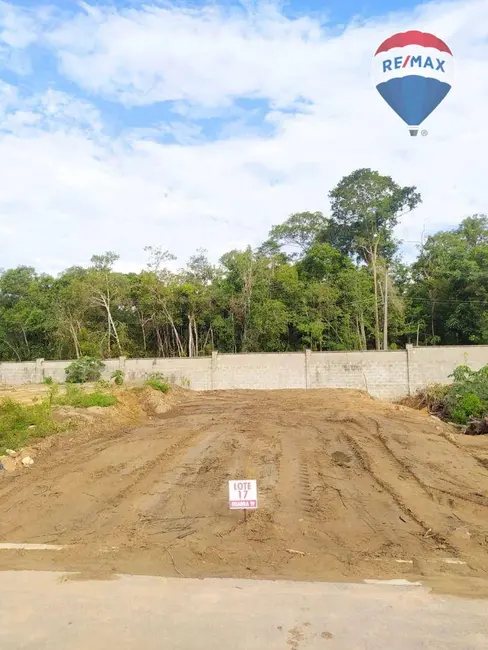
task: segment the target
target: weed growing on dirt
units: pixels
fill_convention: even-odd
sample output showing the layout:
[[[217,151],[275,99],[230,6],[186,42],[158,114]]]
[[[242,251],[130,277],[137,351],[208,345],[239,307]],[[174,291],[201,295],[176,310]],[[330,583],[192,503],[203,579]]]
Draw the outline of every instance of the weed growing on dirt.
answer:
[[[431,413],[441,417],[445,417],[445,409],[443,401],[450,387],[448,385],[440,384],[432,384],[427,387],[416,394],[402,399],[400,403],[411,408],[421,410],[426,409]]]
[[[28,405],[24,405],[9,399],[5,399],[0,402],[0,454],[5,452],[6,449],[17,449],[25,445],[30,438],[41,438],[63,429],[52,419],[52,410],[47,399],[36,404]]]
[[[445,396],[444,400],[447,416],[455,422],[461,424],[466,424],[470,418],[479,418],[488,413],[488,365],[482,368],[478,371],[473,371],[467,366],[463,365],[456,368],[452,374],[453,382]]]
[[[121,386],[124,382],[124,374],[119,368],[112,373],[111,378],[112,379],[113,379],[115,384]]]
[[[77,408],[86,408],[94,406],[105,407],[113,406],[118,402],[117,398],[113,395],[99,391],[86,392],[79,388],[72,386],[68,386],[65,394],[57,396],[54,400],[55,404]]]
[[[170,387],[168,383],[155,378],[150,378],[146,381],[146,385],[147,385],[155,390],[158,390],[164,393],[168,392]]]
[[[476,372],[465,365],[456,368],[454,372],[449,376],[453,378],[453,383],[449,385],[434,384],[402,403],[415,408],[426,408],[443,419],[462,425],[467,424],[471,418],[480,418],[488,414],[488,365]]]

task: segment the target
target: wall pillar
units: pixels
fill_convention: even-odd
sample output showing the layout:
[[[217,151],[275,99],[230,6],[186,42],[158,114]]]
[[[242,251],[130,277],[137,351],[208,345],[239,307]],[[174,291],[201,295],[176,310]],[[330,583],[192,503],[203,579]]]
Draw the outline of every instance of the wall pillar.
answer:
[[[311,350],[306,348],[305,353],[305,387],[306,389],[310,388],[310,370],[311,354]]]
[[[120,356],[119,359],[119,370],[123,372],[125,376],[125,368],[126,360],[126,356]]]
[[[411,396],[412,392],[411,379],[411,368],[413,361],[413,344],[406,344],[406,352],[407,374],[407,378],[408,396]]]
[[[43,367],[44,359],[36,359],[35,372],[35,383],[42,383],[44,379],[44,374]]]
[[[214,350],[212,351],[211,364],[211,375],[210,380],[211,378],[211,384],[210,389],[214,391],[214,374],[217,370],[218,358],[218,351]]]

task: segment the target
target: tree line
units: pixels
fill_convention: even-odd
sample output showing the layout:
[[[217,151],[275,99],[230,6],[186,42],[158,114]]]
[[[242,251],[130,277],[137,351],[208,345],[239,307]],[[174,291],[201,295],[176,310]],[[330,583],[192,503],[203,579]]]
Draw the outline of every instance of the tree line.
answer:
[[[191,357],[219,352],[260,352],[389,349],[403,348],[408,341],[417,345],[488,344],[488,217],[478,214],[466,217],[457,228],[428,236],[412,265],[403,262],[394,230],[401,217],[413,212],[422,200],[416,187],[401,187],[390,177],[364,167],[343,178],[329,194],[330,215],[310,211],[293,214],[270,230],[267,240],[255,249],[233,250],[224,254],[216,266],[209,261],[204,250],[199,249],[178,273],[167,268],[176,257],[161,247],[146,247],[147,265],[140,273],[120,273],[113,269],[118,256],[114,251],[92,256],[89,267],[73,266],[55,277],[26,266],[0,271],[0,361],[79,358],[86,355],[107,358],[123,355],[134,357],[172,356]]]

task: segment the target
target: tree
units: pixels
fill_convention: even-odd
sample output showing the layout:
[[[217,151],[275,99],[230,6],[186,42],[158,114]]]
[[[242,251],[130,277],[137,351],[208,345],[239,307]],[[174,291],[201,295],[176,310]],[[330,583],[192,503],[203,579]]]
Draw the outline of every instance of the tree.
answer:
[[[148,269],[145,279],[153,300],[153,309],[152,321],[156,332],[158,354],[164,355],[166,350],[170,353],[175,347],[179,356],[185,356],[184,348],[176,322],[176,313],[177,309],[175,293],[178,281],[174,274],[166,267],[167,263],[176,260],[175,256],[168,251],[158,247],[146,246],[145,250],[151,254],[147,265]],[[165,331],[169,327],[169,334]]]
[[[38,275],[32,267],[20,266],[16,268],[4,271],[0,276],[0,348],[3,358],[20,360],[25,359],[34,359],[50,350],[52,319],[52,313],[49,296],[53,280],[49,275]]]
[[[90,292],[87,280],[88,276],[87,270],[79,267],[73,267],[65,271],[53,284],[52,301],[54,309],[56,336],[59,343],[59,348],[62,356],[70,358],[74,355],[78,360],[83,354],[83,343],[84,321],[90,306]]]
[[[106,316],[107,330],[107,353],[110,358],[112,340],[114,338],[119,355],[122,355],[122,348],[117,327],[113,313],[118,304],[122,303],[124,291],[126,287],[125,277],[121,274],[114,274],[112,270],[113,264],[119,259],[119,255],[113,252],[109,251],[100,255],[93,255],[91,259],[92,266],[89,270],[87,277],[87,281],[91,294],[91,299],[93,304],[101,307],[104,311]]]
[[[331,226],[322,237],[330,237],[333,244],[343,252],[370,266],[373,276],[375,331],[376,350],[381,348],[379,320],[378,291],[378,262],[380,258],[387,264],[391,261],[398,248],[399,242],[395,240],[393,230],[402,216],[411,211],[422,201],[416,187],[401,187],[388,176],[383,176],[371,169],[363,168],[356,171],[342,179],[329,195],[331,202]]]
[[[304,255],[313,243],[319,234],[325,231],[328,227],[329,221],[321,212],[303,212],[292,214],[286,221],[279,225],[276,225],[271,228],[268,239],[262,247],[262,251],[269,254],[279,252],[284,247],[292,247],[297,248],[300,250],[289,255],[290,259],[297,259]]]
[[[413,264],[411,274],[412,282],[408,292],[410,318],[417,321],[423,327],[428,323],[428,329],[423,334],[426,343],[437,343],[442,342],[450,344],[488,343],[488,217],[484,215],[474,215],[463,220],[457,228],[451,231],[442,231],[428,238],[417,261]]]
[[[429,237],[413,265],[402,262],[394,232],[400,218],[419,204],[421,198],[415,187],[401,187],[389,177],[368,169],[360,169],[343,178],[330,193],[331,215],[327,218],[320,212],[297,212],[271,228],[268,239],[256,249],[232,250],[224,254],[216,266],[209,261],[205,250],[198,249],[182,270],[173,269],[174,255],[158,245],[145,248],[149,256],[147,267],[137,273],[119,273],[113,268],[119,256],[111,251],[93,257],[88,268],[70,267],[55,278],[25,266],[0,271],[0,361],[100,357],[127,354],[133,356],[197,356],[217,350],[224,352],[267,352],[313,350],[363,350],[381,347],[381,320],[383,324],[384,347],[403,347],[409,340],[421,344],[459,344],[488,343],[488,217],[479,214],[468,217],[454,229],[439,232]]]

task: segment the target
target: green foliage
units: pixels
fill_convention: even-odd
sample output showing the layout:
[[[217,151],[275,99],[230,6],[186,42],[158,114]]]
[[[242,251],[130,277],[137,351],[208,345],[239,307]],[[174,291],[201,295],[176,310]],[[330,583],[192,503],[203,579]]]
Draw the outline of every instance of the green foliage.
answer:
[[[124,381],[124,374],[119,368],[112,373],[111,377],[116,385],[123,385]]]
[[[328,226],[328,219],[320,212],[303,212],[293,214],[283,223],[272,227],[269,234],[269,238],[262,248],[263,252],[268,253],[275,251],[279,251],[281,247],[290,247],[299,248],[298,252],[291,253],[290,258],[301,257],[312,245],[318,236],[326,230]]]
[[[100,359],[94,357],[86,356],[78,359],[70,364],[65,370],[67,383],[82,383],[98,381],[101,377],[101,372],[105,365]]]
[[[447,417],[460,424],[466,424],[470,418],[478,418],[488,413],[488,365],[482,368],[478,371],[471,370],[468,366],[463,365],[456,368],[452,374],[453,382],[446,393],[443,401]]]
[[[151,373],[148,378],[148,379],[155,380],[161,380],[166,382],[168,381],[166,375],[160,372],[154,372],[156,373]]]
[[[101,360],[125,355],[133,357],[198,357],[218,350],[223,353],[300,351],[307,347],[316,350],[356,350],[382,347],[385,306],[385,282],[388,282],[388,343],[392,349],[403,349],[406,343],[451,345],[488,343],[488,216],[475,214],[464,219],[456,229],[428,236],[414,264],[402,263],[394,230],[402,216],[416,208],[422,200],[415,186],[401,186],[390,177],[363,167],[343,177],[329,193],[331,207],[329,216],[313,210],[294,213],[272,228],[261,246],[226,252],[215,266],[209,261],[204,250],[198,249],[179,272],[168,268],[175,256],[159,247],[147,247],[148,267],[139,273],[121,273],[113,270],[119,255],[111,251],[93,256],[87,268],[71,267],[55,278],[25,266],[0,272],[0,361],[47,359],[79,359],[68,371],[71,384],[100,380]]]
[[[5,399],[0,402],[0,454],[4,453],[6,449],[17,449],[23,446],[32,438],[42,438],[62,429],[53,419],[51,409],[48,400],[32,405],[24,405],[9,399]]]
[[[355,171],[342,179],[339,183],[329,194],[331,202],[331,225],[328,232],[324,233],[341,252],[354,255],[368,263],[371,259],[373,248],[377,247],[376,253],[385,259],[391,260],[398,246],[393,230],[402,215],[413,210],[422,201],[416,187],[401,187],[388,176],[384,176],[370,169],[364,168]]]
[[[418,405],[422,408],[428,408],[429,411],[443,414],[445,399],[450,390],[450,386],[445,384],[432,384],[420,393],[424,401]]]
[[[146,385],[150,387],[155,390],[162,391],[160,392],[166,393],[169,391],[170,387],[168,383],[156,378],[152,377],[146,380]]]
[[[104,407],[114,406],[118,400],[114,395],[105,392],[99,391],[86,392],[81,388],[73,386],[67,386],[65,394],[60,395],[56,398],[55,403],[64,406],[70,406],[76,408],[86,408],[95,406]]]
[[[451,231],[442,231],[428,237],[419,257],[410,270],[411,277],[405,296],[411,324],[411,333],[418,329],[420,344],[455,344],[459,345],[488,343],[488,218],[484,215],[474,215],[463,220],[457,228]]]
[[[47,376],[43,378],[43,383],[47,385],[52,385],[53,383],[53,378],[51,376]]]
[[[460,424],[467,424],[471,418],[480,418],[488,414],[488,365],[476,372],[465,365],[457,367],[450,377],[454,378],[452,384],[446,385],[437,384],[430,386],[418,394],[414,400],[408,400],[409,404],[418,408],[425,408],[445,419]]]
[[[55,403],[57,396],[59,392],[59,385],[55,383],[54,383],[49,386],[49,388],[48,403],[50,407]]]

